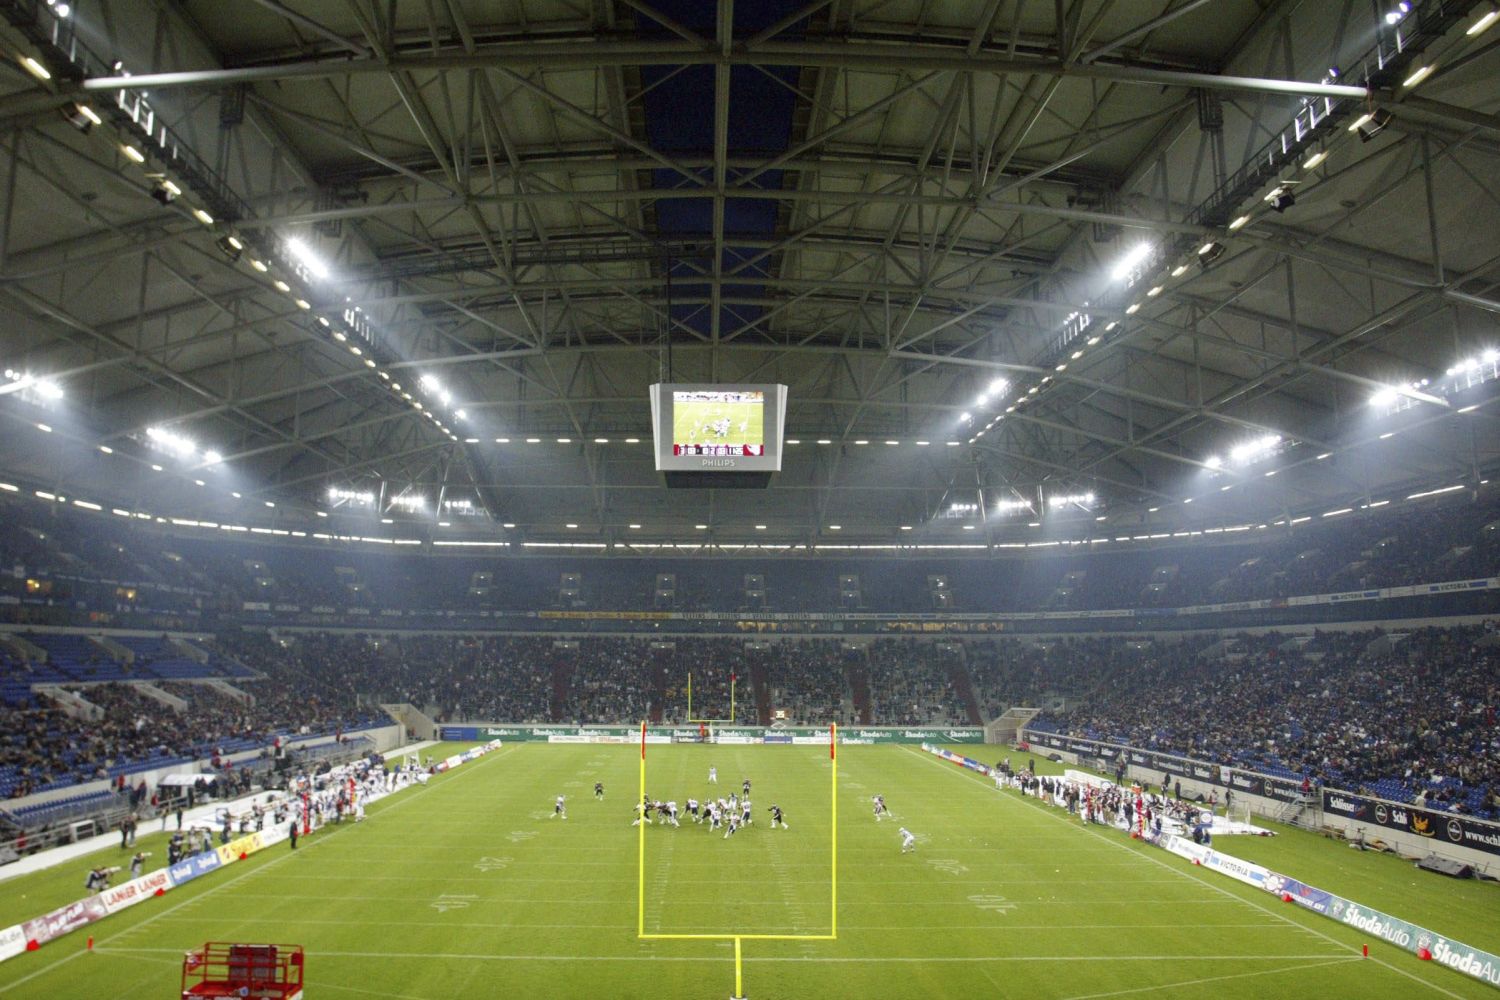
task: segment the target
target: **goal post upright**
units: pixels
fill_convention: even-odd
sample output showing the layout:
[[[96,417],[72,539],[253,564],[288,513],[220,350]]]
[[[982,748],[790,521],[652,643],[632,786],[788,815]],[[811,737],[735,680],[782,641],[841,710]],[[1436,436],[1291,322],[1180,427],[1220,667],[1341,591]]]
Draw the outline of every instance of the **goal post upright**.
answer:
[[[638,937],[644,937],[645,874],[644,870],[645,850],[645,822],[647,814],[644,808],[646,793],[646,747],[647,723],[644,719],[641,723],[641,734],[639,776],[639,788],[637,801],[638,817],[636,824],[638,832]]]

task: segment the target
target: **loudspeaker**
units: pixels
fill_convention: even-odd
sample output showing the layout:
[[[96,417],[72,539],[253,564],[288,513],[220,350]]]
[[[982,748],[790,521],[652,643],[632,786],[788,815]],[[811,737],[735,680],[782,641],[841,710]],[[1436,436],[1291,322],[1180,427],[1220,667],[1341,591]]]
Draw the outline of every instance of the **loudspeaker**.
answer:
[[[1455,878],[1466,879],[1474,877],[1473,866],[1439,857],[1433,853],[1417,862],[1417,868]]]

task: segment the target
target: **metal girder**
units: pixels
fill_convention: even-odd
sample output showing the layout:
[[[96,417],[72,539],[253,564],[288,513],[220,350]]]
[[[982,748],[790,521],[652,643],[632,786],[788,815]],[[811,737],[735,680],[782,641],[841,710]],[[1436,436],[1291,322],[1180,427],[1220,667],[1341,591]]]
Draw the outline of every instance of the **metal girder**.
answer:
[[[1102,61],[1084,64],[1053,58],[1023,58],[992,50],[968,52],[912,39],[902,47],[863,41],[764,41],[750,48],[738,44],[727,54],[716,46],[669,40],[647,42],[579,39],[566,45],[521,43],[480,47],[475,53],[449,52],[427,56],[399,55],[387,59],[303,60],[268,66],[149,73],[88,79],[80,87],[85,92],[185,88],[213,88],[242,83],[281,82],[361,75],[479,69],[513,71],[545,66],[554,69],[596,69],[603,66],[757,65],[770,66],[804,66],[889,73],[894,70],[964,72],[1101,80],[1149,86],[1172,86],[1241,92],[1365,99],[1367,89],[1348,85],[1112,64]]]

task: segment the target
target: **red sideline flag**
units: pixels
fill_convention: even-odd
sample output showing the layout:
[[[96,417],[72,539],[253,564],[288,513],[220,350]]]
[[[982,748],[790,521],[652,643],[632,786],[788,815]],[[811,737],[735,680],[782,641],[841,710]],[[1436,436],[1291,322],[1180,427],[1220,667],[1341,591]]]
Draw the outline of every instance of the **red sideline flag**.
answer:
[[[641,757],[644,761],[646,754],[646,723],[644,720],[641,724]]]
[[[830,724],[830,760],[836,759],[836,724]]]

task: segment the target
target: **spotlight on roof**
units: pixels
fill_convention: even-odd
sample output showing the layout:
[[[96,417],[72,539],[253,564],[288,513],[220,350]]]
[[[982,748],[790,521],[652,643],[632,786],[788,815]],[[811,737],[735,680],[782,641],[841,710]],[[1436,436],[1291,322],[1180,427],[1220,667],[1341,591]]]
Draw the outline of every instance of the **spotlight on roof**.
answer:
[[[151,189],[151,197],[163,206],[167,206],[174,202],[181,193],[181,189],[170,180],[163,179],[156,182]]]
[[[1200,264],[1205,267],[1209,266],[1223,255],[1226,249],[1224,245],[1215,241],[1211,241],[1202,245],[1197,252]]]
[[[1111,279],[1117,281],[1126,279],[1144,262],[1151,252],[1152,246],[1148,243],[1141,243],[1131,248],[1116,264],[1111,271]]]
[[[100,116],[88,105],[75,102],[71,102],[64,105],[60,110],[62,117],[71,125],[81,133],[86,134],[95,126],[102,123]]]
[[[1281,185],[1273,189],[1265,199],[1276,212],[1283,213],[1289,208],[1295,205],[1295,197],[1290,187],[1286,185]]]
[[[234,235],[226,235],[216,240],[216,246],[226,257],[231,263],[239,259],[244,248],[243,242]]]

